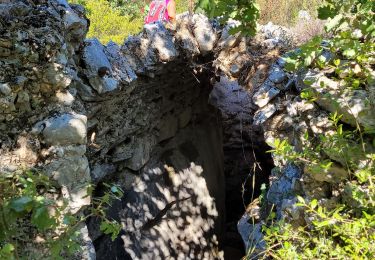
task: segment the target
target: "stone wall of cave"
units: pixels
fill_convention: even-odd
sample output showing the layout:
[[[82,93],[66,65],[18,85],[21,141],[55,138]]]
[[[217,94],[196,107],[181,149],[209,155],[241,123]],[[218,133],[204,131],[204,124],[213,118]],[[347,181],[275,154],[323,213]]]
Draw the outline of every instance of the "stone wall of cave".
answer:
[[[97,258],[102,259],[113,259],[127,256],[134,258],[143,256],[164,258],[170,255],[193,255],[198,258],[208,254],[212,257],[218,254],[212,248],[218,248],[217,242],[223,237],[225,216],[225,194],[221,114],[217,109],[208,103],[209,95],[212,89],[209,79],[212,73],[204,71],[195,75],[193,69],[188,67],[186,60],[178,60],[167,64],[151,78],[143,76],[138,77],[131,95],[122,94],[110,96],[106,94],[106,100],[86,103],[85,107],[90,115],[88,119],[88,137],[92,136],[88,145],[87,155],[95,182],[118,183],[125,191],[125,195],[121,203],[109,209],[112,217],[124,223],[124,230],[122,237],[112,242],[109,237],[99,234],[97,221],[93,219],[89,221],[89,232],[96,248]],[[171,202],[185,198],[189,199],[176,205],[165,214],[164,220],[148,230],[141,231],[143,226]],[[189,218],[195,230],[184,230],[189,224]],[[206,246],[196,245],[196,239],[202,242]],[[113,246],[116,250],[107,250]]]

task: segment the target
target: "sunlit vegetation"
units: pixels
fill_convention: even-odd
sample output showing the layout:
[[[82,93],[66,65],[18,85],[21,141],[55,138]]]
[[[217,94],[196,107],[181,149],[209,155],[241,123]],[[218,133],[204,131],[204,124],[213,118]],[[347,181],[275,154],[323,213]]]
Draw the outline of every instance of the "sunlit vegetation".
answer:
[[[70,3],[79,4],[83,5],[86,10],[88,19],[90,20],[90,26],[87,38],[97,37],[104,45],[111,41],[122,44],[125,38],[140,32],[144,23],[144,17],[147,11],[147,2],[143,0],[126,1],[116,0],[70,0]],[[180,0],[176,0],[176,10],[178,14],[188,10],[188,2]]]
[[[86,210],[86,215],[70,212],[68,200],[61,198],[60,189],[56,187],[56,183],[45,174],[34,171],[23,171],[21,170],[13,173],[0,173],[0,259],[12,260],[15,259],[71,259],[78,256],[81,248],[80,235],[79,230],[89,217],[98,217],[101,221],[100,229],[103,233],[111,235],[114,240],[119,233],[121,228],[120,224],[106,217],[106,208],[112,204],[114,199],[119,199],[124,194],[119,187],[106,185],[107,189],[102,197],[94,198],[91,205]],[[88,186],[87,190],[92,191],[94,187]]]

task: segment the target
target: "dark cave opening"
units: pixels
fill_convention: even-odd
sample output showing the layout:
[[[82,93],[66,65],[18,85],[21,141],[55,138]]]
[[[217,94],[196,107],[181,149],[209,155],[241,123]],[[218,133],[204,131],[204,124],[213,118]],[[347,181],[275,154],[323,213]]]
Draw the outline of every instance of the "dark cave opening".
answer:
[[[111,125],[111,119],[115,114],[110,110],[116,108],[130,115],[132,110],[136,111],[136,117],[132,118],[123,117],[120,121],[116,121],[116,127],[107,132],[105,141],[114,139],[101,160],[97,152],[89,150],[90,163],[92,168],[97,164],[104,164],[100,161],[105,159],[105,164],[112,165],[112,172],[99,181],[97,195],[101,194],[101,183],[124,183],[123,174],[139,176],[141,170],[129,170],[126,161],[121,158],[128,158],[122,151],[133,145],[138,136],[143,137],[152,134],[156,130],[160,132],[159,139],[150,158],[150,165],[161,165],[166,164],[174,166],[178,170],[183,170],[189,161],[193,161],[202,165],[206,173],[213,173],[220,168],[223,172],[221,183],[218,187],[214,187],[217,181],[206,175],[211,196],[215,197],[217,203],[219,216],[215,225],[219,226],[217,235],[220,249],[224,251],[224,259],[241,259],[245,254],[243,242],[237,230],[237,223],[246,210],[246,206],[255,198],[260,195],[260,188],[263,183],[267,184],[270,171],[273,167],[272,159],[266,151],[270,149],[262,139],[263,134],[248,128],[241,135],[241,142],[234,143],[228,141],[228,130],[220,115],[219,108],[209,104],[209,96],[217,78],[210,64],[212,57],[206,57],[201,60],[195,61],[194,65],[190,65],[185,61],[180,61],[173,64],[167,64],[163,70],[153,78],[139,77],[139,87],[133,92],[134,98],[125,103],[121,94],[109,102],[108,111],[97,120],[104,126]],[[124,250],[125,245],[121,238],[122,233],[113,243],[108,236],[98,236],[98,220],[92,219],[88,221],[89,231],[92,235],[97,254],[97,259],[112,259],[116,257],[120,259],[132,259]],[[142,115],[155,120],[160,120],[159,124],[154,123],[149,129],[133,132],[119,141],[114,135],[127,125],[126,120],[134,126]],[[179,116],[185,113],[190,110],[190,122],[179,128],[172,134],[168,124],[177,120]],[[116,202],[108,211],[109,217],[117,220],[121,220],[119,213],[127,208],[127,201]],[[139,109],[137,103],[140,98],[144,100],[143,109]],[[147,107],[149,103],[157,104],[157,110],[153,110]],[[220,150],[221,156],[213,155],[215,150]],[[95,127],[89,133],[97,131]],[[185,101],[188,96],[190,104]],[[195,138],[199,138],[194,142],[190,141]],[[151,215],[157,214],[153,211]]]
[[[246,211],[247,207],[252,201],[260,196],[262,191],[260,187],[264,184],[268,186],[270,173],[274,165],[270,154],[265,152],[271,149],[265,143],[261,146],[254,147],[244,144],[242,148],[224,147],[224,160],[225,188],[226,198],[225,202],[226,212],[226,221],[225,234],[223,243],[225,255],[225,259],[240,259],[246,254],[242,239],[237,229],[237,223]]]

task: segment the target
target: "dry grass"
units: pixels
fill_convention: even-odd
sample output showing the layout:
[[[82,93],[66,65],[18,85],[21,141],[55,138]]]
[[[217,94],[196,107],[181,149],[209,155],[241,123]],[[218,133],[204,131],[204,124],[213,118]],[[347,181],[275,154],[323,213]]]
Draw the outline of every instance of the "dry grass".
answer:
[[[291,27],[297,22],[298,18],[298,14],[300,10],[308,11],[312,18],[316,18],[317,14],[316,10],[319,5],[324,1],[322,0],[256,0],[260,6],[261,12],[260,23],[265,24],[271,21],[275,24]]]
[[[270,22],[290,28],[295,37],[295,44],[299,45],[305,43],[317,35],[322,35],[324,32],[324,22],[317,18],[317,9],[323,2],[323,0],[257,0],[261,10],[260,24],[266,24]],[[308,12],[310,19],[307,20],[299,17],[299,12],[302,10]]]
[[[321,35],[325,35],[324,26],[324,21],[317,19],[311,18],[313,19],[307,20],[299,20],[291,29],[294,35],[295,39],[295,43],[296,45],[300,45],[305,43],[312,39],[314,36]]]

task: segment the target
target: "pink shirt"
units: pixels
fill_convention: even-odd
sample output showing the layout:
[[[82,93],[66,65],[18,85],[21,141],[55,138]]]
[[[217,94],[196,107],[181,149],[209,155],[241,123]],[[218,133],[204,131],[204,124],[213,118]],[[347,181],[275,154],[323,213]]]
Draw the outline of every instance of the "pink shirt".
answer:
[[[166,7],[165,16],[165,20],[167,21],[171,20],[169,18],[168,9],[168,5],[170,0],[166,0]]]

